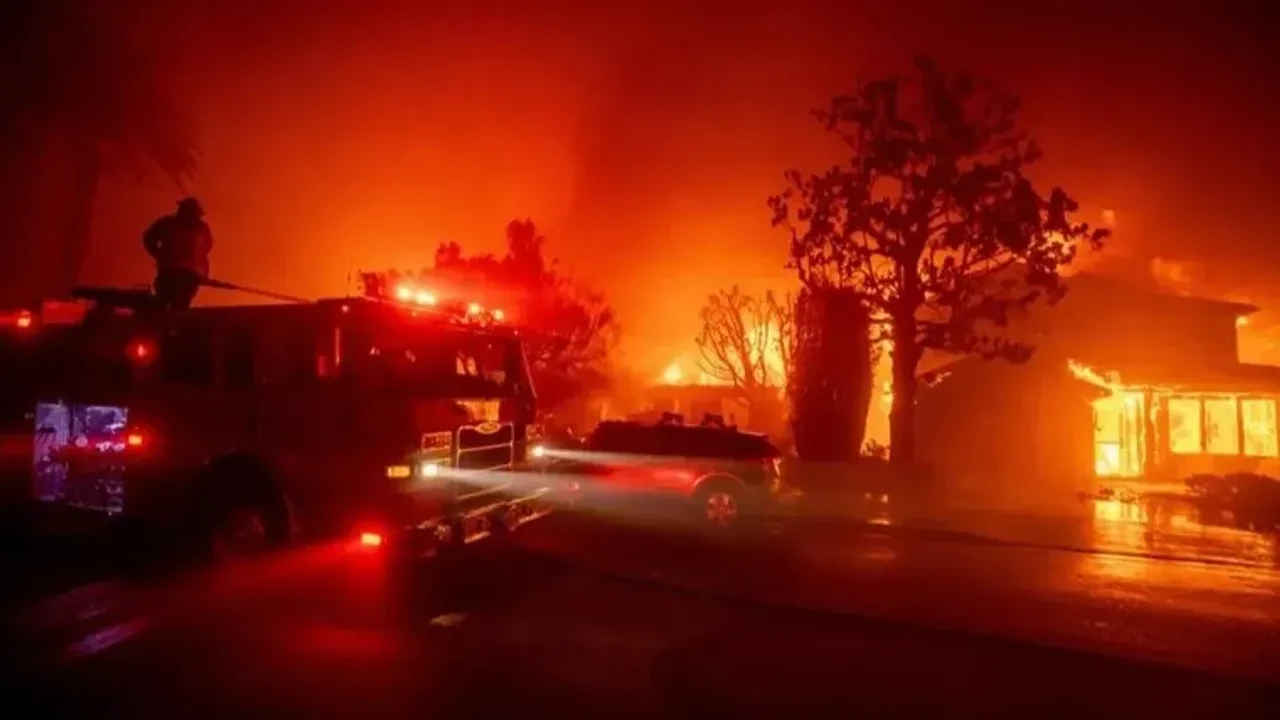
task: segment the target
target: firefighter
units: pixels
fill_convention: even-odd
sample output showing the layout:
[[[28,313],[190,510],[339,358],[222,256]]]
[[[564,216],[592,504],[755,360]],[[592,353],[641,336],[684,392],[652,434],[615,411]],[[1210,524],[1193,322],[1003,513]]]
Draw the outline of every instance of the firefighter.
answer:
[[[144,247],[156,262],[156,275],[154,283],[154,293],[161,305],[167,309],[185,309],[190,306],[201,284],[209,277],[209,256],[213,243],[211,232],[204,219],[203,208],[195,197],[189,197],[179,201],[176,213],[161,217],[148,228],[143,237]]]

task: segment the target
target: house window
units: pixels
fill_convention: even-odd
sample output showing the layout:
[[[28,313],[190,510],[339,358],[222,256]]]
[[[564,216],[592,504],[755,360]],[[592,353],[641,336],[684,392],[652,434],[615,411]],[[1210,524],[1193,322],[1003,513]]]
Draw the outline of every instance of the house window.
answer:
[[[1203,452],[1201,404],[1199,400],[1191,398],[1169,398],[1168,405],[1170,451],[1177,454],[1198,454]]]
[[[1235,455],[1240,453],[1239,422],[1235,397],[1204,399],[1205,433],[1206,447],[1207,453],[1221,455]]]
[[[1256,457],[1275,457],[1280,455],[1280,446],[1277,441],[1276,401],[1272,399],[1243,399],[1241,405],[1244,434],[1243,450],[1245,455]]]

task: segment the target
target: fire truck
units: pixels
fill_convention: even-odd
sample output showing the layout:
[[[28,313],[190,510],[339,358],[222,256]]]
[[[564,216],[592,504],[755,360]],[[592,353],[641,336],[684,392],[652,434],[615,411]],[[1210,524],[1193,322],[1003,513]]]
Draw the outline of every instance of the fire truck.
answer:
[[[200,307],[174,314],[160,310],[146,290],[83,288],[69,300],[0,316],[0,430],[5,438],[0,470],[9,501],[21,498],[35,510],[72,510],[108,521],[174,531],[213,553],[254,554],[304,538],[351,536],[372,547],[395,543],[418,557],[508,532],[551,512],[561,491],[543,474],[520,471],[539,452],[534,393],[519,332],[502,324],[502,313],[469,303],[451,310],[428,292],[399,290],[393,298],[353,297],[293,303]]]

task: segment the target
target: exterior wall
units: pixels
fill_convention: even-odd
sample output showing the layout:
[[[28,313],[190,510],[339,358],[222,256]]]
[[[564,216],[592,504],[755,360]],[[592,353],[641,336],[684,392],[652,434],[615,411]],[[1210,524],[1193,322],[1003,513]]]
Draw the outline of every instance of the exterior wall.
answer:
[[[1260,458],[1240,456],[1206,455],[1173,455],[1158,468],[1154,478],[1180,481],[1196,474],[1207,474],[1222,475],[1245,472],[1265,475],[1280,479],[1280,461],[1275,458]]]
[[[1075,492],[1092,488],[1092,412],[1088,402],[1095,394],[1089,386],[1072,379],[1066,368],[1055,363],[1034,361],[1021,365],[972,359],[960,362],[953,373],[936,386],[921,390],[917,408],[918,459],[936,473],[948,487],[963,494],[1001,497],[1015,503],[1041,504],[1073,498]]]

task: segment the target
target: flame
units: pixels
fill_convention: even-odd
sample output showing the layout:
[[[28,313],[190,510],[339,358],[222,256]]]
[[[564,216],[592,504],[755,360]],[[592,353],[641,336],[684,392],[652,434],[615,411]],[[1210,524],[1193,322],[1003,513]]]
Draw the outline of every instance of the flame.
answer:
[[[1108,377],[1081,362],[1069,359],[1066,364],[1070,372],[1078,379],[1108,391],[1105,396],[1093,399],[1090,403],[1094,411],[1094,474],[1100,477],[1140,477],[1144,472],[1144,443],[1148,441],[1145,426],[1149,409],[1142,393],[1121,384],[1118,374],[1113,372]],[[1110,418],[1107,423],[1100,422],[1100,418]]]
[[[1119,383],[1107,378],[1092,368],[1082,363],[1072,359],[1067,359],[1067,366],[1070,371],[1076,378],[1094,385],[1101,388],[1114,391],[1119,388]]]
[[[892,357],[894,349],[894,344],[892,338],[883,338],[878,343],[880,352],[874,372],[876,378],[881,379],[881,402],[886,411],[892,408],[894,396],[894,391],[892,379]]]
[[[684,377],[683,371],[678,361],[673,361],[664,371],[662,375],[662,383],[669,385],[677,385],[682,384]]]
[[[890,445],[889,428],[889,416],[893,407],[894,393],[892,378],[892,363],[893,341],[886,331],[885,336],[875,342],[878,355],[873,372],[873,386],[877,391],[868,410],[866,433],[866,441],[886,447]]]
[[[705,387],[717,386],[722,387],[733,384],[727,380],[715,377],[704,371],[699,370],[696,377],[691,379],[683,369],[684,363],[679,358],[671,362],[662,373],[659,380],[662,384],[670,386],[685,385],[691,385]]]

